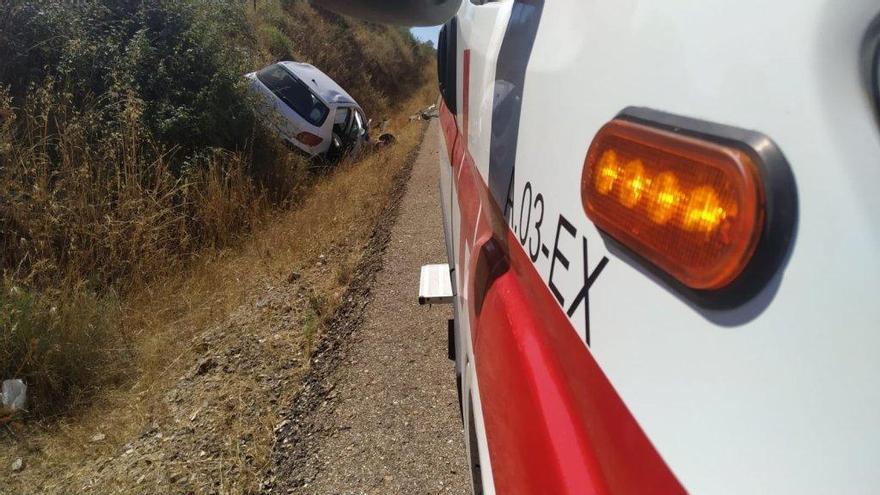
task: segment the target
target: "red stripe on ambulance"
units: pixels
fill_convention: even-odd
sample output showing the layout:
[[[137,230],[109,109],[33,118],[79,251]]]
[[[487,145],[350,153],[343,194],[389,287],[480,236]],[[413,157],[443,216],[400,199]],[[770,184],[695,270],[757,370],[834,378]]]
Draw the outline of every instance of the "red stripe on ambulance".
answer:
[[[472,158],[449,110],[441,103],[441,125],[451,153],[461,215],[461,242],[471,249],[471,266],[467,268],[468,280],[460,280],[459,289],[467,291],[476,369],[495,487],[498,493],[543,493],[566,494],[610,493],[684,493],[683,489],[619,397],[506,224]],[[501,274],[479,270],[481,248],[489,243],[500,250],[507,268]],[[455,269],[460,278],[465,270]]]

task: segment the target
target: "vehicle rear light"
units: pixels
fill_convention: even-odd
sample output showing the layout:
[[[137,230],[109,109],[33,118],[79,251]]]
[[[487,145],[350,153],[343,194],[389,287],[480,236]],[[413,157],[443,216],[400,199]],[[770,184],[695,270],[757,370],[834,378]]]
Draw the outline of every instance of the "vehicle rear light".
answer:
[[[581,186],[583,204],[587,215],[600,230],[658,267],[687,287],[704,290],[720,289],[731,283],[744,269],[754,253],[764,226],[765,200],[758,167],[750,154],[740,148],[703,138],[618,118],[605,125],[596,136],[587,154]]]
[[[304,131],[296,135],[296,139],[301,142],[309,146],[316,146],[320,144],[323,140],[322,138],[316,135],[309,132]]]

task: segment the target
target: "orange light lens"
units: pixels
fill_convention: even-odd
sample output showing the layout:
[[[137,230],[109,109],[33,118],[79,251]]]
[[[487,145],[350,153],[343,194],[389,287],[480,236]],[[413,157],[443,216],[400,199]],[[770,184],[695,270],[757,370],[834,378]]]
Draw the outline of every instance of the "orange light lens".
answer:
[[[737,148],[616,118],[601,129],[592,143],[585,162],[581,188],[585,211],[597,227],[689,287],[697,289],[717,289],[729,284],[742,272],[755,250],[763,225],[763,195],[757,175],[757,167],[748,154]]]

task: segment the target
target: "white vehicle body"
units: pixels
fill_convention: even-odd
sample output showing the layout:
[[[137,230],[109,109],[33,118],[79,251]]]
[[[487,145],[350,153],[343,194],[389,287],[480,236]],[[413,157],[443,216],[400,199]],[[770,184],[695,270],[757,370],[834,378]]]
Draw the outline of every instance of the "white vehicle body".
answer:
[[[477,493],[876,493],[880,484],[880,254],[880,52],[880,4],[875,0],[774,2],[713,0],[665,2],[642,0],[462,0],[456,16],[444,28],[438,50],[441,91],[441,195],[456,314],[454,350]],[[682,289],[597,227],[585,211],[585,163],[595,137],[609,121],[657,114],[656,126],[668,134],[703,139],[722,128],[761,137],[755,157],[772,151],[786,163],[789,183],[762,185],[769,198],[782,191],[792,206],[783,220],[789,233],[784,244],[756,248],[775,252],[779,263],[763,270],[764,282],[729,304],[706,304],[716,293]],[[435,19],[441,9],[416,1],[403,13],[384,12],[378,19]],[[687,121],[704,126],[698,131],[676,123]]]
[[[568,1],[544,3],[524,79],[512,191],[513,213],[522,212],[525,185],[544,197],[545,236],[552,242],[559,217],[568,218],[578,235],[561,238],[571,266],[552,277],[561,294],[570,301],[583,284],[583,269],[592,270],[603,256],[610,260],[590,292],[590,352],[653,445],[685,489],[695,493],[872,493],[880,484],[880,307],[876,302],[880,280],[880,194],[880,131],[860,65],[860,48],[870,21],[880,13],[880,4],[872,0],[839,3],[815,0],[799,2],[730,2]],[[664,286],[638,266],[610,249],[584,213],[579,180],[587,150],[600,127],[632,104],[760,131],[773,139],[786,156],[796,178],[799,210],[797,233],[787,265],[749,302],[730,310],[704,310]],[[515,1],[476,3],[464,1],[457,16],[458,51],[469,50],[468,102],[459,90],[457,126],[467,128],[467,146],[483,179],[488,183],[493,106],[505,85],[496,83],[496,64]],[[452,261],[470,254],[459,252],[458,200],[448,164],[442,164],[444,209]],[[474,354],[466,318],[459,318],[459,370],[465,378],[465,398],[476,385],[480,356]],[[533,265],[547,284],[553,260],[540,255]],[[584,338],[584,312],[570,316],[572,330]],[[590,260],[580,257],[579,237],[587,239]],[[483,489],[493,486],[491,469],[482,469]],[[468,313],[462,290],[456,304],[458,316]],[[504,411],[475,411],[478,431],[484,416]],[[497,463],[481,448],[484,466]],[[456,58],[461,78],[463,53]]]
[[[362,109],[350,95],[332,79],[314,66],[304,63],[283,61],[256,72],[248,73],[245,77],[250,80],[253,91],[263,99],[262,115],[269,124],[287,144],[300,150],[311,157],[325,154],[334,147],[345,148],[347,152],[356,153],[367,138],[367,123]],[[282,93],[267,86],[270,82],[261,80],[260,75],[274,70],[283,77],[287,88],[295,84],[296,90],[287,102]],[[295,107],[301,105],[299,112]]]

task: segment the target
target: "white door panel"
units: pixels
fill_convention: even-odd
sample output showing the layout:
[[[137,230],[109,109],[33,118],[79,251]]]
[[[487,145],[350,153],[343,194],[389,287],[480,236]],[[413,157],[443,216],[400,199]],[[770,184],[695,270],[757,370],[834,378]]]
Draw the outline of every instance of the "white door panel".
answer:
[[[874,190],[880,182],[880,134],[859,78],[858,49],[867,24],[880,10],[876,1],[828,2],[630,2],[558,1],[546,4],[526,77],[514,191],[514,211],[519,213],[526,184],[544,199],[543,241],[553,252],[561,216],[569,221],[577,234],[562,232],[557,246],[571,263],[565,271],[556,264],[552,280],[567,304],[583,283],[582,235],[588,242],[590,271],[603,255],[612,259],[590,291],[591,350],[656,447],[687,489],[699,493],[734,492],[813,493],[869,491],[880,482],[880,386],[880,305],[875,304],[880,267],[878,256],[880,195]],[[733,311],[709,312],[689,304],[608,249],[582,210],[579,181],[586,150],[599,127],[631,104],[760,131],[773,139],[785,154],[796,176],[800,206],[800,224],[791,258],[782,276],[752,303]],[[534,264],[548,283],[553,256],[541,256]],[[573,314],[573,326],[583,333],[583,312]]]

